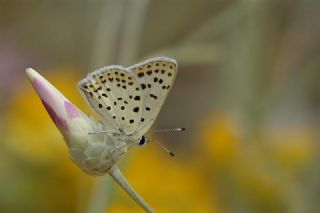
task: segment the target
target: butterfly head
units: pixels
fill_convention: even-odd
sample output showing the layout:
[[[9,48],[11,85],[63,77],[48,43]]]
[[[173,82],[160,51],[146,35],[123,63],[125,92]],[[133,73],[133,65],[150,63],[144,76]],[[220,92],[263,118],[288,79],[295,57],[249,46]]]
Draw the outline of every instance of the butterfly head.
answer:
[[[138,145],[141,146],[142,146],[148,143],[149,141],[150,140],[145,137],[147,136],[142,136],[139,140]]]

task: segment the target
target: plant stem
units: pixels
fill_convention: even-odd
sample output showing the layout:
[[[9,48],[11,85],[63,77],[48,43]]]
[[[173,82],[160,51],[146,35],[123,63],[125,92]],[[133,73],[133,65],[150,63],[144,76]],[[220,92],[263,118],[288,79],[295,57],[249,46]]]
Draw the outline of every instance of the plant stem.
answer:
[[[125,15],[123,19],[120,37],[119,44],[118,63],[126,66],[134,63],[137,58],[139,54],[141,34],[143,30],[145,22],[145,17],[148,9],[149,1],[141,0],[136,1],[126,1]]]
[[[100,213],[105,211],[106,207],[112,200],[112,194],[114,189],[112,181],[109,177],[105,176],[98,179],[94,186],[92,194],[88,204],[85,212],[88,213]]]
[[[129,184],[119,169],[115,164],[110,170],[109,173],[112,178],[126,191],[133,200],[147,212],[150,213],[154,213],[154,210],[139,196]]]

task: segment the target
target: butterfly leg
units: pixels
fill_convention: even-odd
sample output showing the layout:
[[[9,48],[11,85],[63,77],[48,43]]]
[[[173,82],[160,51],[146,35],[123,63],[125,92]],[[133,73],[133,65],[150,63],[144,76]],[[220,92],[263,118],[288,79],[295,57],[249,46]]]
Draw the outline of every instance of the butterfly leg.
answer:
[[[105,130],[105,131],[94,132],[90,132],[88,133],[89,135],[102,134],[106,134],[111,133],[115,135],[119,135],[120,134],[116,131],[109,130]]]

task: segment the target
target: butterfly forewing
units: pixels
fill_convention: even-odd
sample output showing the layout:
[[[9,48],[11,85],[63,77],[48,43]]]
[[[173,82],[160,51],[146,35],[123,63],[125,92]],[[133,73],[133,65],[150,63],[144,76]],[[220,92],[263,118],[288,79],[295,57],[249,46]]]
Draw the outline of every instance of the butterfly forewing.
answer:
[[[79,89],[89,104],[97,114],[98,113],[107,130],[112,130],[120,133],[122,132],[128,135],[133,133],[138,127],[142,112],[141,109],[142,101],[136,101],[137,97],[141,97],[141,91],[137,89],[139,85],[134,75],[128,72],[125,68],[118,66],[109,66],[93,72],[79,83]]]
[[[128,68],[133,73],[137,80],[139,87],[142,92],[142,113],[139,127],[136,131],[136,137],[138,138],[145,134],[149,129],[158,115],[163,104],[173,84],[176,77],[177,71],[177,65],[175,60],[168,58],[162,57],[154,58]]]

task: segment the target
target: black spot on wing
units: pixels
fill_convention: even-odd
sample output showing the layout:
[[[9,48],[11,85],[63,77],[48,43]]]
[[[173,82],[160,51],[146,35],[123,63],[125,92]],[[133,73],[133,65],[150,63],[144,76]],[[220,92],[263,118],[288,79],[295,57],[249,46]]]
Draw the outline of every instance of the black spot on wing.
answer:
[[[140,96],[138,95],[134,97],[134,100],[139,101],[140,100]]]
[[[136,107],[132,110],[137,113],[139,111],[139,107]]]

